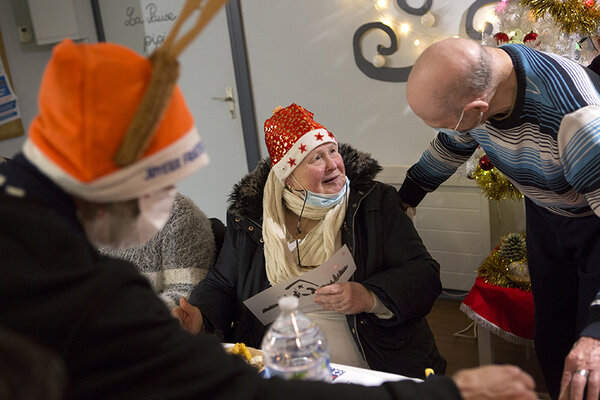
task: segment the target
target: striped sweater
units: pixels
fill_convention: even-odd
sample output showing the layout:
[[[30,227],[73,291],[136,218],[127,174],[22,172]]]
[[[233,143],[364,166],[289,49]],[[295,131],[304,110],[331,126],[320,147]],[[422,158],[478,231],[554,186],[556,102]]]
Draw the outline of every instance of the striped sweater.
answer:
[[[439,132],[419,161],[408,170],[406,179],[400,190],[400,195],[405,202],[414,206],[420,202],[426,193],[434,190],[454,173],[458,167],[468,159],[479,146],[483,148],[492,163],[524,194],[537,204],[557,214],[572,217],[596,214],[600,217],[600,76],[571,61],[556,55],[536,51],[524,45],[510,44],[501,47],[511,57],[516,72],[518,87],[513,111],[505,118],[489,118],[483,126],[472,130],[468,135],[450,135],[445,132]]]

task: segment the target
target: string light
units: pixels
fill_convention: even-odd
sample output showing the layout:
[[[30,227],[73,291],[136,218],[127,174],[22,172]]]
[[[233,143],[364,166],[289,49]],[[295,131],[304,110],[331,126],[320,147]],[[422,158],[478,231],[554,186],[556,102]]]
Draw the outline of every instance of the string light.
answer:
[[[392,22],[389,18],[385,17],[382,17],[380,21],[384,24],[388,26],[392,26]]]
[[[479,26],[479,31],[484,31],[486,24],[496,25],[499,21],[498,17],[495,12],[491,11],[488,11],[483,20]]]
[[[397,19],[402,18],[402,14],[390,6],[390,0],[371,0],[373,6],[380,15],[379,21],[388,26],[403,36],[412,36],[412,43],[414,47],[422,49],[433,43],[448,37],[448,35],[443,35],[431,34],[432,30],[427,28],[433,27],[436,23],[436,17],[430,12],[423,14],[420,18],[420,22],[421,30],[415,30],[408,22]],[[479,28],[482,32],[485,27],[485,23],[489,23],[493,25],[497,21],[497,17],[495,13],[489,12],[486,16],[484,21]],[[458,34],[452,37],[459,38]],[[382,61],[378,59],[378,64]],[[394,15],[390,15],[393,11]]]
[[[379,10],[387,8],[388,4],[387,0],[377,0],[376,5]]]

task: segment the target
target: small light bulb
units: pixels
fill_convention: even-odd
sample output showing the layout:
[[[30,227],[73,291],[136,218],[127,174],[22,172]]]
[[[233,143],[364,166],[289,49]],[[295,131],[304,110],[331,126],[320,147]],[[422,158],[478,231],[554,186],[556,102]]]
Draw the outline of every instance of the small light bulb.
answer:
[[[419,39],[415,39],[413,43],[415,47],[416,46],[419,46],[420,42],[420,41]]]
[[[377,2],[376,4],[379,9],[384,9],[386,8],[388,4],[387,0],[377,0]]]
[[[421,24],[427,27],[432,27],[435,23],[435,19],[434,15],[429,12],[428,12],[422,16],[421,19]]]
[[[400,29],[401,33],[407,34],[410,30],[410,25],[405,23],[403,24],[401,24]]]

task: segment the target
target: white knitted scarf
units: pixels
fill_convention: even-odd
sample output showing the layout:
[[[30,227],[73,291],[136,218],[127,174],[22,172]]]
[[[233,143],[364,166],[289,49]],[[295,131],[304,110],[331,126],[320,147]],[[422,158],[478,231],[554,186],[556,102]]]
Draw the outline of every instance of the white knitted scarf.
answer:
[[[316,266],[320,265],[332,256],[336,252],[335,244],[336,238],[344,220],[346,211],[346,200],[329,209],[318,208],[305,204],[301,217],[321,221],[313,227],[299,244],[299,250],[302,267],[298,267],[298,260],[296,256],[296,248],[292,253],[289,249],[286,234],[284,207],[288,208],[297,215],[301,213],[304,201],[283,186],[271,169],[264,189],[263,206],[263,229],[264,251],[267,277],[272,286],[296,277]],[[295,238],[295,233],[290,235]]]

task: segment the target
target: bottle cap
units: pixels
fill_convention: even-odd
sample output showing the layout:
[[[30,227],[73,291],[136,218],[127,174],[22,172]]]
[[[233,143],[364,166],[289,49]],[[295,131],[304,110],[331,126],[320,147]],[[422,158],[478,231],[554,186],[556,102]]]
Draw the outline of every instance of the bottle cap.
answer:
[[[284,297],[283,297],[278,300],[278,304],[281,310],[288,311],[294,310],[298,308],[299,301],[297,297],[293,296],[286,296]]]

